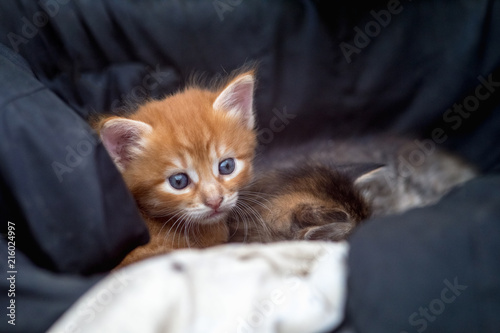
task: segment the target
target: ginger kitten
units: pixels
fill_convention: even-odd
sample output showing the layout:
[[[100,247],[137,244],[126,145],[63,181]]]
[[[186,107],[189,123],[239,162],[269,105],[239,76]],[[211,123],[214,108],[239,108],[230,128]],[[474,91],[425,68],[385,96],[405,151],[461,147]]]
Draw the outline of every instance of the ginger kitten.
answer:
[[[191,86],[162,100],[148,102],[126,117],[111,116],[103,117],[94,126],[99,133],[103,143],[123,177],[135,199],[150,232],[150,242],[132,251],[122,262],[121,266],[155,255],[175,249],[189,247],[202,248],[227,242],[229,236],[226,221],[228,214],[236,205],[239,190],[252,179],[252,164],[256,142],[253,107],[254,71],[234,75],[224,86],[212,90]]]

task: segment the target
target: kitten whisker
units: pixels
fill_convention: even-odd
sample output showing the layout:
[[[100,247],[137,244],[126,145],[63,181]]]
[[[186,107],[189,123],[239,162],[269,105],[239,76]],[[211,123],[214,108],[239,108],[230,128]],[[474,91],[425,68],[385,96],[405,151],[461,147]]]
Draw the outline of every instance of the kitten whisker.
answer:
[[[233,212],[237,215],[236,222],[236,226],[234,229],[233,233],[229,235],[229,239],[232,239],[237,233],[239,229],[239,227],[240,219],[243,224],[244,224],[245,230],[243,242],[246,242],[246,238],[248,230],[246,222],[243,217],[241,213],[240,215],[240,208],[236,206],[235,206],[231,209],[231,213],[233,213]],[[234,218],[234,215],[233,217],[231,220],[235,219]]]
[[[199,247],[200,244],[198,236],[200,234],[202,234],[200,230],[200,224],[198,220],[193,217],[190,217],[189,222],[187,226],[189,233],[187,237],[188,241],[188,248],[191,248],[190,237],[188,236],[193,234],[193,240],[194,242],[193,247]]]
[[[184,239],[186,240],[187,244],[187,248],[191,248],[190,236],[190,232],[192,221],[192,216],[188,216],[187,220],[185,221],[184,222]],[[178,239],[179,241],[181,240],[179,239]]]
[[[252,193],[260,195],[265,194],[274,197],[279,197],[280,195],[279,194],[275,194],[267,193],[268,191],[263,190],[262,187],[262,179],[254,179],[243,188],[239,190],[239,193],[245,192],[248,193]]]
[[[254,195],[265,200],[269,202],[263,195],[273,198],[281,197],[279,195],[262,192],[257,191],[253,191],[246,189],[238,191],[241,194],[245,194]]]
[[[158,233],[158,237],[159,236],[164,227],[174,218],[178,215],[180,214],[178,213],[182,213],[182,210],[177,210],[177,212],[173,215],[165,222],[163,224]],[[167,233],[168,235],[168,232]]]
[[[253,223],[257,228],[257,230],[259,226],[263,229],[262,230],[265,235],[269,235],[271,234],[271,230],[270,230],[268,225],[267,224],[263,219],[261,215],[255,208],[248,204],[242,201],[237,202],[242,207],[238,207],[245,216],[248,216],[248,220],[244,219],[244,221],[249,221]],[[245,224],[245,240],[246,240],[248,232],[248,224]]]
[[[154,212],[148,212],[147,215],[154,218],[159,218],[168,217],[180,211],[182,211],[182,209],[175,208],[173,209],[166,207],[163,208]]]
[[[266,235],[267,233],[267,226],[259,213],[253,209],[247,209],[249,208],[244,209],[240,207],[240,208],[245,214],[249,218],[245,221],[250,221],[253,225],[252,230],[252,234],[256,232],[255,231],[259,232],[260,230],[265,231]],[[245,227],[245,232],[248,233],[248,230],[250,226],[249,222]],[[263,228],[259,228],[259,224],[263,226]],[[244,205],[244,202],[240,204]],[[245,239],[247,239],[247,236],[245,236]]]
[[[175,233],[171,233],[172,229],[176,226],[179,221],[178,218],[172,225],[169,229],[165,234],[163,238],[163,241],[162,246],[165,246],[165,242],[169,239],[169,235],[172,235],[172,238],[175,237]]]
[[[176,229],[175,232],[177,236],[177,247],[175,248],[181,248],[181,239],[180,235],[183,233],[185,237],[187,236],[186,229],[187,229],[187,225],[189,221],[190,216],[189,216],[186,214],[184,214],[182,220],[182,224],[180,225],[180,229],[178,233],[177,231],[179,227],[179,225]],[[188,245],[189,243],[189,239],[186,239],[187,243]]]
[[[254,197],[241,197],[241,200],[256,204],[265,209],[269,211],[271,211],[271,210],[267,205],[257,199],[260,199],[258,198],[266,200],[270,205],[272,203],[268,200],[262,197],[259,197],[255,195]]]
[[[178,234],[179,227],[181,227],[184,223],[185,213],[182,213],[180,217],[179,216],[171,227],[169,231],[169,234],[172,230],[173,228],[172,239],[172,248],[175,249],[175,242],[176,238],[178,241],[179,237],[179,232]],[[175,225],[175,229],[173,229],[174,227]]]

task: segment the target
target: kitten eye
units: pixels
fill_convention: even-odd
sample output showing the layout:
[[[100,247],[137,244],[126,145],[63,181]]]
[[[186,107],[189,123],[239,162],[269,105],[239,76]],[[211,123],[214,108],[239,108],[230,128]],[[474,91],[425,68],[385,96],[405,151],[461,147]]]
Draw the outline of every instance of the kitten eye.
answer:
[[[235,167],[235,162],[233,158],[228,158],[220,163],[219,166],[219,173],[222,175],[226,175],[230,174],[234,171]]]
[[[180,173],[169,177],[168,179],[171,186],[175,189],[183,189],[189,185],[189,179],[187,175],[183,173]]]

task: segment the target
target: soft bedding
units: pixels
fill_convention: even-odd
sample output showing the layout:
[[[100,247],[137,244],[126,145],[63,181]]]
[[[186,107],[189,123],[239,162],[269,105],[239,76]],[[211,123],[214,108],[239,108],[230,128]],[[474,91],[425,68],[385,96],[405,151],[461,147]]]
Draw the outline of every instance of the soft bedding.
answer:
[[[326,332],[338,326],[343,321],[346,292],[346,263],[348,248],[347,243],[304,242],[279,243],[268,245],[226,245],[204,250],[182,250],[169,255],[162,255],[115,271],[81,297],[49,331],[53,333],[80,332],[154,333],[259,332],[301,333],[314,332]]]

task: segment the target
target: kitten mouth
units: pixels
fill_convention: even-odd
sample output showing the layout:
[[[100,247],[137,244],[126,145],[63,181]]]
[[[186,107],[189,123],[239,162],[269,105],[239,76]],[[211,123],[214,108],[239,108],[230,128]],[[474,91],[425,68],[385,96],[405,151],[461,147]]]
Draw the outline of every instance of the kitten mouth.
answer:
[[[216,217],[214,216],[219,216],[223,214],[224,214],[224,212],[218,211],[214,211],[207,217],[209,218]]]
[[[217,207],[217,209],[210,209],[204,208],[203,211],[195,211],[190,214],[192,221],[201,224],[214,224],[219,223],[225,220],[228,216],[234,206],[235,205],[224,205],[226,206]]]
[[[228,212],[224,210],[217,210],[209,213],[202,218],[200,220],[205,224],[213,223],[221,221],[222,219],[226,217]]]

